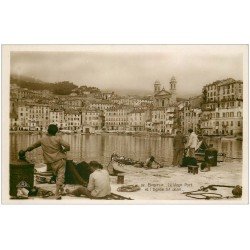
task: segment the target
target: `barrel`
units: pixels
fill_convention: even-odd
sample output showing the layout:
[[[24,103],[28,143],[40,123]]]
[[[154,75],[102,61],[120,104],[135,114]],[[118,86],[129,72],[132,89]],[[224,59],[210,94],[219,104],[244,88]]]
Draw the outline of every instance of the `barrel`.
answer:
[[[17,194],[17,187],[25,186],[26,184],[31,188],[33,188],[34,184],[34,164],[32,164],[24,160],[18,160],[10,163],[9,192],[10,196],[16,196]]]
[[[217,166],[217,161],[218,151],[216,149],[212,148],[209,148],[205,150],[205,162],[212,166]]]

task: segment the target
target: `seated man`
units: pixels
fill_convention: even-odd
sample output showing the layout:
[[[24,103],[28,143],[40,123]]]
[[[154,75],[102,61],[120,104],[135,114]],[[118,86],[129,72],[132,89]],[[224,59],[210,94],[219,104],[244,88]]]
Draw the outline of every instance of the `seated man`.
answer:
[[[99,163],[95,161],[91,161],[89,164],[90,167],[92,172],[90,175],[89,180],[87,187],[87,188],[82,186],[72,191],[66,190],[66,193],[69,194],[74,195],[78,197],[82,195],[85,195],[90,198],[102,198],[106,196],[111,194],[110,180],[108,171],[102,168],[104,167]]]

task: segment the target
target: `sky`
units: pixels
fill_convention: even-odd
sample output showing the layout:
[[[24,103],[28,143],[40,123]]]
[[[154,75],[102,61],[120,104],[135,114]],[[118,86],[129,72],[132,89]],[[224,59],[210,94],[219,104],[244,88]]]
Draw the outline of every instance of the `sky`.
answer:
[[[233,78],[237,80],[243,80],[243,53],[246,48],[244,45],[91,45],[83,46],[46,46],[22,48],[11,52],[11,73],[14,74],[33,77],[41,80],[47,82],[70,81],[79,86],[84,85],[99,87],[102,90],[114,90],[119,92],[149,94],[153,92],[153,85],[156,80],[159,80],[163,87],[168,91],[170,78],[174,75],[177,81],[177,96],[182,97],[192,96],[200,94],[203,86],[214,81],[229,78]]]

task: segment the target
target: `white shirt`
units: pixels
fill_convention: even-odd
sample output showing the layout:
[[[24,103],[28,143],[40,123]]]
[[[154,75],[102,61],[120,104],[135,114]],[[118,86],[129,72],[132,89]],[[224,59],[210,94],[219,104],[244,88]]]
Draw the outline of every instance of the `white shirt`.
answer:
[[[103,197],[107,195],[111,194],[111,190],[109,174],[107,170],[103,169],[96,169],[90,176],[89,181],[87,189],[90,191],[92,196],[95,197]]]
[[[187,147],[194,148],[196,148],[198,143],[198,136],[193,132],[192,132],[189,137],[189,138],[188,142]]]

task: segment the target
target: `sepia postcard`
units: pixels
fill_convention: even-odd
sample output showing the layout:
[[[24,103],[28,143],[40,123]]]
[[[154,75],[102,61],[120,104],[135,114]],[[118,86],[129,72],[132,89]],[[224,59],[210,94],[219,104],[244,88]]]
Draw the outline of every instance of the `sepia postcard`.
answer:
[[[2,204],[248,204],[248,45],[2,45]]]

